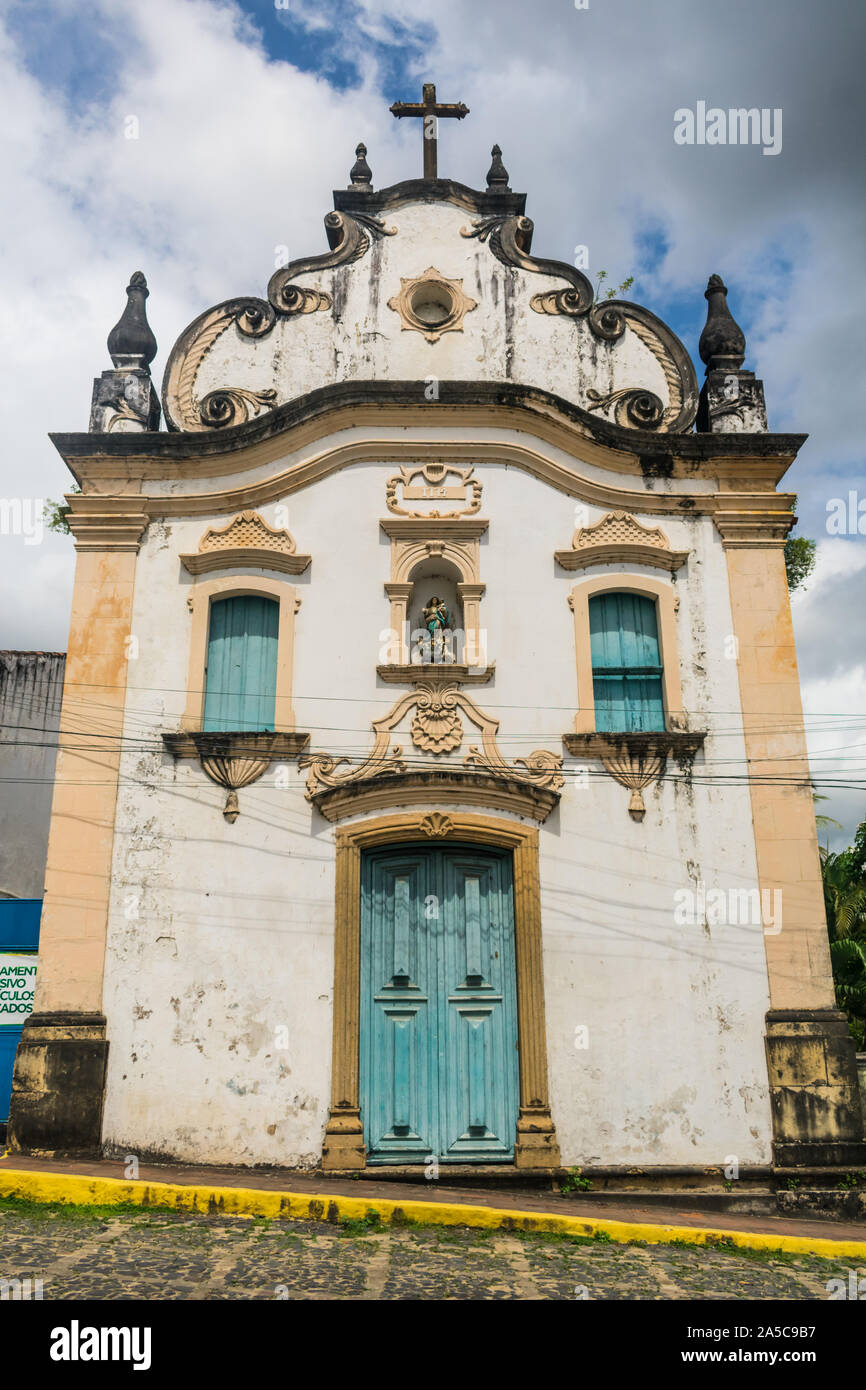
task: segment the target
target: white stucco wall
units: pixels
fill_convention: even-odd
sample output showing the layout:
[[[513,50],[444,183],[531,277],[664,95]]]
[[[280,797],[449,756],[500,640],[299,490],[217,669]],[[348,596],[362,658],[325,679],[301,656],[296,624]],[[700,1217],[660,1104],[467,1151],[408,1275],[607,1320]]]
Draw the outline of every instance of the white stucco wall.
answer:
[[[195,551],[206,528],[229,520],[223,513],[152,522],[138,557],[133,626],[139,653],[130,666],[104,995],[110,1045],[103,1141],[114,1149],[217,1163],[314,1164],[320,1156],[329,1100],[333,974],[334,829],[304,800],[304,778],[294,762],[240,791],[241,815],[232,826],[221,817],[224,795],[192,760],[174,761],[162,751],[161,732],[178,728],[185,702],[191,620],[186,598],[193,580],[179,564],[180,553]],[[702,769],[732,770],[744,758],[736,669],[724,642],[732,628],[724,554],[710,519],[638,515],[691,557],[674,581],[681,602],[676,618],[684,705],[692,728],[710,731],[691,786],[669,780],[646,792],[647,818],[639,825],[627,815],[628,792],[592,763],[588,786],[575,785],[573,758],[560,804],[540,830],[545,988],[552,1108],[565,1164],[695,1164],[768,1162],[772,1137],[762,1030],[768,999],[762,926],[682,926],[674,919],[675,893],[698,881],[725,888],[758,886],[748,787],[703,785]],[[303,598],[296,620],[293,700],[299,728],[311,731],[310,749],[359,755],[372,746],[371,720],[387,713],[404,689],[376,681],[381,631],[388,627],[389,543],[379,526],[393,464],[363,462],[331,475],[283,499],[298,549],[314,557],[306,574],[279,576]],[[576,500],[514,466],[478,464],[489,530],[481,545],[482,613],[496,679],[467,693],[501,721],[500,750],[510,760],[540,746],[562,754],[561,734],[574,728],[577,688],[573,619],[566,596],[582,576],[558,569],[553,552],[571,544]],[[200,478],[182,490],[207,492],[219,484]],[[602,468],[577,462],[584,476],[603,476]],[[575,1047],[577,1028],[587,1028],[588,1047]],[[282,470],[278,461],[243,479]],[[276,502],[259,509],[274,524]],[[606,509],[587,506],[590,522]]]

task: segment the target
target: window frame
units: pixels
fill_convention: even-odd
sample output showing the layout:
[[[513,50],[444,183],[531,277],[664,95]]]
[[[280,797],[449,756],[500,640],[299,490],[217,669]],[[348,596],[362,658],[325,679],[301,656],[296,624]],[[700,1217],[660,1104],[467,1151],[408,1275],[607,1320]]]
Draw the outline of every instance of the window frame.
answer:
[[[628,592],[654,601],[656,606],[664,720],[664,731],[672,731],[683,727],[683,710],[675,614],[679,600],[670,581],[654,577],[620,573],[593,576],[574,586],[568,600],[573,612],[577,669],[578,709],[575,718],[575,733],[597,733],[589,612],[589,599],[607,592]]]
[[[206,685],[206,672],[212,603],[216,600],[245,596],[267,597],[278,601],[277,673],[274,724],[274,732],[295,732],[296,724],[292,701],[292,689],[295,615],[302,603],[295,588],[280,581],[261,576],[219,576],[193,585],[187,599],[192,617],[192,622],[185,708],[180,727],[182,731],[201,732],[203,725]]]
[[[595,715],[597,729],[599,724],[599,704],[606,705],[605,714],[606,729],[599,732],[659,732],[667,728],[662,693],[664,667],[661,657],[661,646],[658,630],[658,602],[650,595],[611,590],[589,596],[588,601]],[[654,631],[650,634],[655,650],[656,661],[651,665],[624,664],[622,660],[616,665],[597,664],[593,650],[593,609],[612,600],[619,609],[623,595],[635,605],[635,612],[650,616]],[[642,695],[636,700],[629,695],[629,681],[642,681]],[[622,700],[615,699],[609,694],[606,700],[600,698],[600,692],[612,689],[614,682],[621,688]],[[601,614],[605,649],[613,632],[602,609]],[[610,725],[609,721],[619,707],[623,712],[623,722]],[[622,624],[616,627],[620,659],[623,654]],[[641,724],[631,725],[626,722],[631,713],[641,719]],[[652,681],[653,693],[651,701],[646,697],[646,685]],[[650,713],[659,723],[648,724]]]

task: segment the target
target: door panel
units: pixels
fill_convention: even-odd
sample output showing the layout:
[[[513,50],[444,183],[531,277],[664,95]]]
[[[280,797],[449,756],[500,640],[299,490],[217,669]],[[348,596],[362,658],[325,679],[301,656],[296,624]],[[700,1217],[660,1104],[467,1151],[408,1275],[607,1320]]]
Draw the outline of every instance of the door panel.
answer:
[[[518,1107],[518,1070],[511,856],[472,849],[423,849],[365,854],[362,874],[360,1083],[368,1162],[418,1162],[432,1155],[446,1162],[507,1160],[512,1158]]]
[[[381,1154],[381,1161],[404,1161],[407,1157],[422,1158],[429,1154],[432,1140],[430,1059],[428,1046],[429,1016],[427,940],[421,925],[427,888],[427,866],[423,855],[378,859],[374,867],[366,864],[362,887],[362,918],[375,928],[362,935],[362,1037],[361,1074],[367,1100],[366,1113],[367,1143]]]
[[[454,1159],[508,1157],[512,1156],[516,1118],[512,1103],[517,1094],[517,1042],[510,873],[505,858],[481,859],[475,854],[450,854],[444,865],[446,900],[450,907],[444,939],[445,979],[444,1018],[447,1064],[440,1081],[444,1122],[443,1152]]]

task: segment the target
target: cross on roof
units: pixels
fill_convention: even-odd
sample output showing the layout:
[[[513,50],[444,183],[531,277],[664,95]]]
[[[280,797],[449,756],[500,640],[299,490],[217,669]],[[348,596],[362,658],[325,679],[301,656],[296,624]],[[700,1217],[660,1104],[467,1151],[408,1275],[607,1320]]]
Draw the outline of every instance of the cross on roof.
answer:
[[[437,144],[437,118],[441,116],[462,119],[469,113],[469,108],[463,103],[437,103],[435,84],[423,84],[423,103],[410,103],[396,102],[389,108],[395,117],[414,117],[423,118],[423,179],[434,180],[438,177]]]

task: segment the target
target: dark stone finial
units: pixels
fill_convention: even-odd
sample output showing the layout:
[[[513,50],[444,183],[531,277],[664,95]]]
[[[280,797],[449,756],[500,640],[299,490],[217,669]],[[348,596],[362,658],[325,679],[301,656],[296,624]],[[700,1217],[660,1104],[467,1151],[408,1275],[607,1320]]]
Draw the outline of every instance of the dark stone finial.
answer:
[[[147,319],[145,302],[149,292],[143,272],[137,271],[132,274],[127,290],[127,303],[118,322],[108,335],[107,346],[115,368],[147,370],[157,351],[157,343]]]
[[[350,172],[351,187],[369,189],[372,182],[372,172],[366,160],[367,146],[362,142],[356,146],[356,161]]]
[[[502,162],[502,151],[497,143],[492,147],[492,162],[487,175],[487,184],[488,190],[497,191],[508,191],[508,185],[509,175]]]
[[[699,340],[699,352],[708,372],[719,368],[730,371],[736,371],[740,369],[745,358],[745,336],[733,317],[727,304],[727,289],[719,275],[715,274],[710,276],[705,294],[708,304],[707,320]]]

